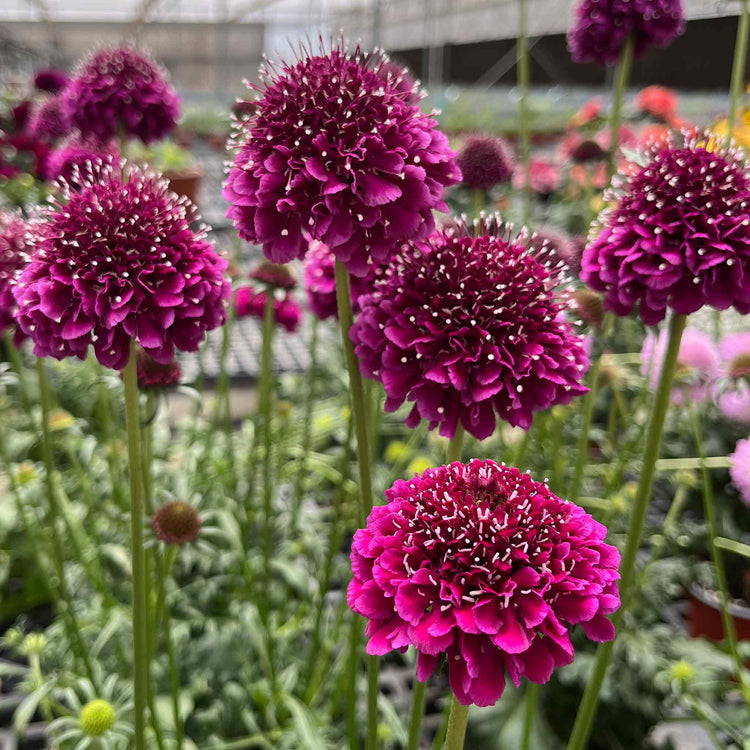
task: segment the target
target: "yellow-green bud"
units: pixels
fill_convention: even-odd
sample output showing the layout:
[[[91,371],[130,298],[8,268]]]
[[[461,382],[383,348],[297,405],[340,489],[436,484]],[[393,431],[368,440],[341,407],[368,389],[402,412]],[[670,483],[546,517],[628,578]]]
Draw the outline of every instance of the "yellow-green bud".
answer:
[[[113,706],[108,701],[101,699],[95,699],[86,704],[81,711],[79,719],[82,731],[88,736],[99,737],[113,727],[116,719],[116,714]]]

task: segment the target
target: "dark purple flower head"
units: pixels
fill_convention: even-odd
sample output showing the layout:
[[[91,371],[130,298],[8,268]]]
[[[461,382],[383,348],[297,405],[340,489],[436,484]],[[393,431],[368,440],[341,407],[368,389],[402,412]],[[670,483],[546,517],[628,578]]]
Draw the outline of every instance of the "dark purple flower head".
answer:
[[[158,362],[140,346],[136,351],[137,367],[137,381],[139,389],[146,391],[151,390],[161,390],[178,386],[182,377],[182,370],[177,360],[173,359],[167,363]]]
[[[413,427],[424,418],[443,435],[453,437],[458,423],[480,440],[493,434],[497,416],[515,426],[530,428],[533,413],[557,404],[566,404],[587,390],[580,382],[589,364],[581,342],[561,315],[569,304],[567,292],[558,293],[557,288],[565,282],[564,265],[551,258],[549,252],[529,250],[525,234],[514,237],[480,222],[476,237],[436,232],[429,240],[405,245],[376,282],[374,292],[359,299],[361,310],[351,334],[364,376],[382,381],[387,397],[385,410],[394,412],[405,400],[415,402],[406,424]]]
[[[577,144],[572,151],[570,155],[572,162],[579,164],[586,164],[605,160],[608,154],[597,141],[592,139],[586,139]]]
[[[26,131],[31,137],[49,141],[55,141],[67,135],[70,129],[70,122],[60,95],[55,95],[41,100],[33,105],[26,127]]]
[[[203,521],[197,509],[189,503],[178,500],[172,500],[161,505],[154,514],[152,520],[152,527],[158,539],[167,544],[180,545],[194,542],[198,537],[202,527]]]
[[[34,78],[34,87],[39,90],[51,93],[56,93],[62,90],[66,86],[70,79],[67,73],[61,70],[54,68],[47,68],[36,71]]]
[[[20,214],[6,211],[0,211],[0,334],[16,324],[14,316],[17,306],[12,290],[20,274],[27,264],[32,251],[32,245],[26,222]]]
[[[76,133],[64,140],[50,155],[47,162],[47,171],[48,179],[53,180],[60,178],[73,187],[80,187],[82,182],[91,171],[93,165],[99,161],[114,159],[119,160],[119,150],[113,141],[104,143],[91,136],[85,138]]]
[[[386,494],[387,505],[373,508],[365,528],[355,532],[351,555],[353,578],[346,593],[350,608],[367,619],[368,654],[380,655],[414,646],[418,654],[418,680],[426,682],[445,653],[452,690],[461,704],[494,705],[504,692],[506,672],[517,687],[522,677],[540,684],[548,681],[554,668],[571,663],[575,655],[568,628],[580,622],[589,639],[603,642],[614,638],[614,627],[606,617],[618,609],[620,602],[617,585],[620,556],[616,548],[604,542],[607,529],[578,507],[555,496],[548,487],[516,469],[476,459],[466,465],[457,463],[428,470],[408,481],[399,480]]]
[[[475,135],[468,138],[458,155],[457,162],[463,177],[463,184],[472,189],[479,190],[487,190],[501,183],[507,183],[512,180],[514,169],[513,153],[508,143],[503,138],[483,135]]]
[[[684,32],[685,18],[681,0],[580,0],[575,10],[574,20],[568,34],[568,45],[574,60],[578,62],[593,62],[603,65],[616,63],[629,36],[633,39],[635,57],[640,56],[653,46],[666,46]]]
[[[581,287],[574,292],[573,297],[575,310],[583,322],[592,327],[597,328],[601,328],[604,320],[604,301],[601,295],[585,287]]]
[[[750,312],[750,179],[742,152],[715,143],[707,148],[708,135],[698,139],[688,138],[679,146],[670,138],[661,144],[653,144],[644,155],[645,165],[622,175],[606,199],[613,207],[604,211],[594,226],[582,260],[582,280],[592,288],[605,294],[607,308],[619,315],[628,315],[637,307],[644,324],[653,325],[663,320],[668,307],[678,314],[690,314],[707,304],[721,310],[734,306],[742,315]]]
[[[338,319],[335,272],[335,256],[327,246],[318,242],[312,242],[305,259],[304,281],[307,294],[308,306],[310,310],[318,319],[323,320],[330,318]],[[382,266],[374,266],[364,278],[352,277],[350,285],[352,305],[355,313],[359,312],[359,299],[362,295],[370,293],[373,289],[375,278],[382,273]]]
[[[404,95],[406,102],[410,104],[415,104],[421,100],[424,96],[421,90],[419,81],[415,80],[406,66],[394,60],[386,60],[378,69],[378,73],[381,79],[389,84],[398,92]]]
[[[266,260],[262,260],[249,274],[249,278],[271,287],[288,291],[294,289],[297,285],[296,279],[288,265],[282,264],[276,264]]]
[[[547,250],[555,258],[563,262],[571,272],[577,276],[580,271],[582,249],[575,239],[561,231],[549,226],[543,226],[534,232],[531,238],[531,246],[538,251]]]
[[[162,139],[174,130],[179,114],[180,106],[179,97],[169,82],[167,73],[148,56],[129,46],[98,49],[80,64],[64,93],[66,108],[73,124],[85,135],[92,135],[102,141],[107,141],[123,134],[130,138],[137,138],[147,144]]]
[[[257,291],[249,287],[240,287],[235,294],[235,313],[238,318],[253,317],[261,321],[264,320],[268,291]],[[274,314],[275,322],[282,326],[286,331],[293,333],[298,329],[302,315],[301,309],[291,294],[284,294],[279,298],[274,297]]]
[[[383,80],[377,73],[385,60],[376,53],[366,57],[358,48],[351,54],[341,46],[326,54],[312,55],[271,73],[263,69],[265,84],[256,88],[260,95],[256,113],[238,126],[238,151],[223,191],[231,206],[227,212],[244,240],[261,244],[268,259],[281,263],[304,256],[310,239],[325,242],[353,275],[364,276],[372,264],[385,262],[399,242],[426,237],[434,228],[433,209],[447,210],[442,198],[444,188],[461,179],[445,136],[436,129],[437,122],[409,101],[393,80]]]
[[[43,210],[32,226],[33,256],[13,291],[19,306],[17,318],[20,328],[33,339],[35,355],[61,359],[72,355],[84,358],[91,343],[97,358],[104,366],[122,370],[128,361],[130,339],[134,340],[159,362],[170,363],[176,350],[197,351],[206,331],[225,323],[224,301],[230,294],[229,282],[223,277],[227,262],[216,254],[212,245],[206,241],[202,230],[194,233],[189,223],[194,217],[193,206],[169,191],[167,182],[154,174],[114,161],[95,165],[90,180],[81,188],[64,190],[63,203],[56,201]]]

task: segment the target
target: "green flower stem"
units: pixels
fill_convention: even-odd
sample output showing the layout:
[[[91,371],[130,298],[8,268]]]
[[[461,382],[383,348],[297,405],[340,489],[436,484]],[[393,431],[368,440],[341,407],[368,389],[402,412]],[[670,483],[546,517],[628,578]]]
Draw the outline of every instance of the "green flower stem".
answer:
[[[456,425],[456,430],[453,437],[451,439],[446,452],[446,459],[447,463],[450,463],[461,460],[465,433],[464,427],[459,421]]]
[[[523,205],[522,222],[524,226],[528,225],[531,211],[530,148],[531,144],[528,102],[531,72],[528,46],[526,0],[518,0],[519,24],[516,46],[517,58],[517,84],[520,92],[519,107],[519,124],[521,151],[521,163],[524,173]]]
[[[640,479],[632,510],[626,545],[620,567],[620,585],[621,607],[611,618],[616,631],[628,606],[635,580],[637,555],[640,547],[652,492],[657,459],[660,452],[664,425],[668,409],[680,345],[687,318],[683,315],[673,315],[670,323],[668,343],[647,429]],[[602,643],[598,648],[592,672],[581,702],[571,736],[567,746],[568,750],[583,750],[586,746],[593,723],[600,692],[615,641]]]
[[[357,700],[357,677],[360,666],[360,653],[364,620],[352,610],[351,615],[348,646],[346,692],[347,701],[346,712],[346,720],[348,741],[350,750],[357,750],[361,747],[358,721],[356,708]]]
[[[24,377],[24,369],[19,350],[15,347],[12,334],[7,329],[4,334],[4,341],[10,364],[17,378],[17,392],[22,406],[27,415],[30,411],[30,403],[25,386]]]
[[[445,750],[462,750],[464,746],[464,741],[468,718],[469,707],[459,703],[454,695],[452,695],[451,702],[451,706],[445,745]]]
[[[266,635],[271,684],[275,693],[274,641],[271,630],[269,605],[271,596],[272,576],[273,534],[273,479],[272,444],[273,378],[273,342],[275,325],[274,296],[269,292],[266,296],[263,324],[259,403],[259,413],[263,444],[262,478],[263,484],[263,508],[264,512],[262,538],[263,562],[263,586],[258,601],[259,612]]]
[[[299,517],[303,496],[305,479],[307,471],[307,461],[312,441],[312,418],[314,409],[318,370],[319,322],[318,317],[313,317],[309,352],[310,356],[310,363],[308,375],[308,385],[305,400],[303,422],[302,453],[295,483],[293,518],[293,528],[298,529]]]
[[[480,189],[474,189],[472,192],[472,210],[473,218],[479,218],[487,202],[487,191]]]
[[[318,677],[327,661],[327,654],[322,654],[320,647],[321,643],[323,615],[325,610],[326,596],[330,586],[333,572],[333,563],[337,554],[340,550],[344,532],[343,523],[343,509],[346,492],[345,487],[349,479],[349,469],[351,462],[354,425],[353,414],[350,414],[346,439],[341,459],[340,480],[334,496],[333,515],[329,530],[327,553],[319,586],[314,618],[314,623],[309,654],[305,672],[307,688],[304,701],[309,705],[313,699],[318,687]]]
[[[587,377],[589,391],[584,398],[583,409],[583,421],[577,449],[577,457],[573,475],[568,492],[568,498],[571,502],[575,502],[580,493],[585,469],[590,456],[589,437],[598,391],[599,379],[602,363],[602,358],[600,353],[594,360]],[[606,313],[599,341],[605,341],[609,336],[614,325],[614,317],[613,313]]]
[[[42,359],[38,357],[36,362],[41,412],[41,442],[45,475],[45,481],[50,517],[50,528],[53,547],[53,558],[56,564],[61,603],[69,623],[69,634],[72,638],[71,645],[82,663],[88,678],[95,686],[97,685],[88,652],[76,619],[72,598],[65,576],[65,560],[64,549],[57,522],[63,515],[60,508],[52,462],[52,446],[49,428],[49,394],[45,367]]]
[[[718,528],[710,472],[705,466],[701,469],[702,481],[702,489],[704,512],[708,526],[710,551],[715,570],[718,589],[721,615],[728,648],[735,665],[738,680],[745,701],[750,707],[750,686],[745,677],[745,669],[737,647],[737,635],[734,620],[728,608],[730,599],[725,567],[722,553],[716,546],[714,542],[718,535]],[[696,407],[691,402],[689,410],[691,423],[697,451],[701,457],[704,452],[702,432]]]
[[[222,342],[220,354],[220,371],[217,386],[216,424],[222,426],[227,435],[231,434],[232,426],[229,376],[227,362],[231,345],[231,331],[234,318],[234,307],[230,306],[227,313],[227,319],[222,331]]]
[[[427,682],[420,682],[415,676],[412,691],[412,699],[407,746],[407,750],[419,750],[421,734],[421,729],[426,697]]]
[[[728,551],[745,557],[750,559],[750,545],[746,544],[722,537],[717,537],[713,540],[714,546],[718,549]]]
[[[709,469],[728,469],[731,465],[729,457],[720,457],[694,458],[664,459],[660,459],[657,463],[656,467],[657,471],[674,471],[700,469],[704,468]]]
[[[750,34],[750,5],[749,0],[742,0],[742,12],[739,20],[730,89],[730,98],[728,118],[728,135],[732,139],[737,121],[738,110],[744,84],[748,52],[748,38]]]
[[[610,180],[617,170],[617,154],[619,146],[619,130],[621,122],[625,91],[629,81],[632,67],[634,47],[633,40],[629,37],[625,43],[615,70],[613,97],[613,105],[610,123],[610,136],[611,140],[609,153],[608,170]]]
[[[350,334],[353,318],[349,275],[345,265],[336,260],[336,292],[343,347],[347,366],[357,441],[358,464],[360,484],[360,505],[359,522],[363,527],[372,508],[373,499],[370,466],[370,446],[367,415],[368,411],[363,386],[362,379]],[[367,739],[366,746],[367,750],[374,750],[377,742],[377,710],[379,661],[377,657],[367,656],[368,698]],[[355,642],[353,635],[349,646],[359,651],[361,638]]]
[[[539,685],[532,682],[528,682],[525,694],[525,700],[524,723],[521,750],[531,750],[531,739],[534,717],[538,706],[539,696]]]
[[[145,711],[148,695],[147,613],[145,565],[143,541],[144,503],[144,486],[142,473],[139,412],[135,340],[131,340],[128,363],[123,371],[129,465],[131,548],[133,585],[132,608],[133,650],[134,750],[145,750]]]

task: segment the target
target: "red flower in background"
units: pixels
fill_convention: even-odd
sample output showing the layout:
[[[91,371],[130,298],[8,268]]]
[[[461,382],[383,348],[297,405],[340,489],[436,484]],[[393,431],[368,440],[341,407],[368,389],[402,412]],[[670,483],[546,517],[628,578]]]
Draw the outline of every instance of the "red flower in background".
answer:
[[[636,107],[642,112],[664,122],[669,122],[676,116],[678,104],[678,96],[674,91],[668,88],[656,85],[652,85],[641,90],[636,97],[635,102]]]

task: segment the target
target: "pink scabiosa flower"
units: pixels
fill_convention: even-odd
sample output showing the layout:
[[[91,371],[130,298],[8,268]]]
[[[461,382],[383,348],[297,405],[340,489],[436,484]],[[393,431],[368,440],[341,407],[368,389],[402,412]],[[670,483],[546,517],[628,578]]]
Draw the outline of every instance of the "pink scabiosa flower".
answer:
[[[351,334],[364,376],[382,381],[387,397],[385,409],[393,412],[407,400],[415,403],[406,423],[413,428],[424,418],[443,435],[453,437],[459,422],[479,440],[488,437],[495,430],[497,416],[513,425],[529,429],[533,413],[558,404],[566,404],[587,390],[580,382],[589,364],[580,340],[560,313],[569,305],[568,291],[557,292],[566,281],[565,267],[546,250],[529,249],[525,233],[515,237],[499,229],[499,217],[490,222],[478,222],[476,238],[469,236],[465,226],[459,234],[437,232],[431,239],[403,246],[376,282],[373,293],[360,298],[360,312]]]
[[[263,69],[264,84],[254,88],[260,94],[255,114],[238,126],[237,143],[239,150],[224,187],[224,197],[231,205],[227,213],[243,239],[261,244],[267,258],[278,263],[305,256],[309,239],[323,241],[354,276],[365,276],[372,264],[385,262],[399,242],[426,237],[434,228],[433,209],[446,210],[442,190],[461,179],[445,136],[436,129],[437,122],[418,108],[391,77],[378,74],[385,60],[378,52],[366,56],[357,48],[352,55],[342,45],[325,54],[309,55],[294,65],[284,65],[272,73]]]
[[[76,132],[70,136],[51,152],[47,162],[47,175],[50,180],[62,179],[72,187],[80,187],[90,173],[93,165],[100,161],[115,159],[119,160],[119,150],[113,141],[103,143],[93,137],[83,137]]]
[[[603,65],[616,63],[629,37],[633,40],[635,57],[640,56],[649,49],[656,46],[667,46],[685,30],[685,18],[681,0],[579,0],[574,12],[574,20],[568,32],[568,45],[574,60],[579,63],[594,62]]]
[[[263,260],[249,273],[249,278],[272,288],[290,291],[297,286],[296,280],[288,265],[278,264]]]
[[[497,185],[510,182],[513,176],[514,164],[512,151],[508,143],[504,139],[487,135],[476,135],[468,137],[457,157],[457,162],[463,176],[462,183],[474,190],[488,190]]]
[[[395,90],[404,95],[407,103],[412,104],[416,104],[422,97],[419,86],[419,82],[415,80],[407,67],[396,61],[388,59],[378,69],[378,74],[381,79],[389,83]]]
[[[252,317],[263,320],[265,313],[267,294],[273,292],[255,290],[249,287],[240,287],[235,293],[235,309],[237,318]],[[285,293],[282,298],[274,298],[274,314],[276,322],[286,330],[291,333],[298,329],[302,313],[299,306],[291,295]]]
[[[577,275],[580,271],[581,255],[581,249],[575,239],[552,227],[542,226],[531,236],[531,246],[538,251],[546,250],[550,252],[553,257],[563,262],[572,273]]]
[[[548,197],[560,188],[562,181],[559,167],[554,162],[543,159],[530,159],[529,170],[530,187],[532,191],[544,197]],[[517,189],[523,189],[526,183],[526,176],[521,166],[517,166],[513,179],[513,186]]]
[[[723,415],[732,421],[744,424],[750,424],[750,333],[743,332],[727,336],[719,342],[719,353],[721,360],[721,380],[718,392],[718,405]]]
[[[167,181],[151,173],[116,161],[94,165],[90,182],[75,190],[63,183],[63,197],[43,209],[31,228],[34,253],[14,289],[19,327],[33,340],[35,355],[61,359],[70,356],[85,358],[90,343],[98,360],[106,367],[123,370],[128,360],[130,340],[134,340],[159,362],[170,363],[176,349],[196,352],[206,331],[222,325],[225,320],[224,300],[231,292],[224,274],[227,263],[204,238],[203,230],[194,233],[189,223],[195,216],[192,206],[169,191]]]
[[[12,290],[18,278],[28,262],[32,250],[32,246],[26,222],[20,214],[7,211],[0,211],[0,335],[8,329],[15,326],[15,313],[17,306]]]
[[[338,319],[335,273],[335,256],[327,246],[318,242],[312,242],[305,258],[304,281],[309,309],[318,319],[323,320],[330,318]],[[381,267],[377,266],[368,273],[364,278],[352,277],[350,286],[353,310],[356,314],[359,310],[359,299],[362,295],[372,292],[375,277]]]
[[[71,121],[84,135],[91,135],[104,142],[123,134],[130,138],[137,138],[147,144],[162,139],[174,130],[180,111],[179,98],[169,82],[167,73],[147,55],[129,46],[98,49],[78,66],[64,92],[65,106]]]
[[[408,481],[399,480],[386,494],[387,505],[373,508],[365,528],[355,532],[351,555],[353,578],[346,593],[350,608],[367,619],[368,653],[378,656],[413,645],[418,653],[418,679],[425,683],[445,653],[451,687],[460,703],[493,706],[504,692],[506,672],[517,687],[522,677],[537,683],[547,683],[554,668],[571,663],[575,655],[568,628],[580,622],[586,635],[594,641],[612,640],[615,630],[606,616],[616,611],[620,602],[617,588],[619,552],[605,542],[606,529],[576,505],[565,501],[518,469],[476,459],[465,465],[458,462],[429,470]]]
[[[737,442],[734,453],[730,457],[730,474],[733,485],[737,488],[744,503],[750,507],[750,438],[744,439]]]
[[[158,362],[147,352],[139,347],[136,351],[137,377],[138,386],[142,391],[157,390],[162,390],[176,387],[181,383],[182,371],[177,359],[173,359],[167,363]]]
[[[70,128],[70,120],[65,110],[61,94],[41,99],[33,105],[26,126],[26,131],[31,137],[49,141],[55,141],[67,135]]]
[[[694,328],[686,328],[681,341],[678,357],[675,384],[671,398],[673,403],[683,405],[693,402],[697,403],[704,402],[707,398],[711,388],[719,374],[719,357],[717,349],[709,336]],[[669,333],[664,329],[657,338],[650,332],[644,342],[641,354],[641,373],[648,378],[651,389],[656,390],[665,355]]]
[[[666,123],[671,122],[677,113],[678,103],[678,95],[672,90],[663,86],[653,85],[641,90],[636,97],[635,104],[638,109],[645,114],[650,115],[656,119]]]
[[[69,76],[64,71],[53,68],[46,68],[36,72],[34,76],[34,86],[36,89],[50,93],[56,93],[62,90],[66,86],[69,81]]]
[[[605,197],[612,207],[605,210],[594,225],[582,262],[582,281],[605,294],[607,307],[619,315],[628,315],[637,307],[641,318],[648,326],[663,321],[668,308],[679,314],[690,314],[707,304],[721,310],[733,307],[743,314],[750,312],[750,177],[741,151],[725,148],[720,144],[706,145],[707,140],[688,138],[682,143],[654,144],[644,153],[645,165],[621,171],[617,185]]]

